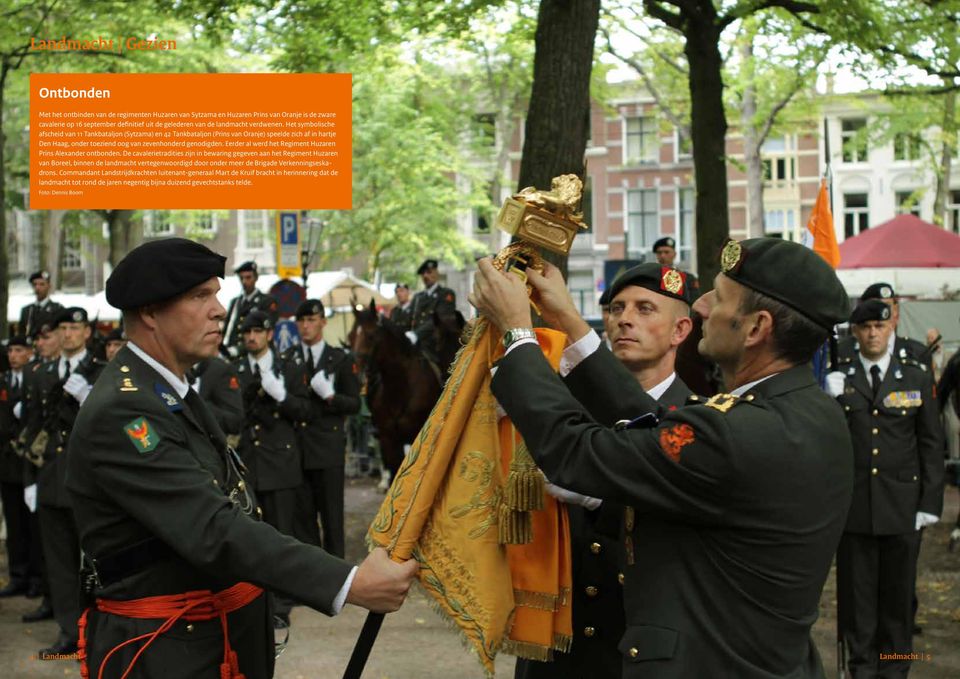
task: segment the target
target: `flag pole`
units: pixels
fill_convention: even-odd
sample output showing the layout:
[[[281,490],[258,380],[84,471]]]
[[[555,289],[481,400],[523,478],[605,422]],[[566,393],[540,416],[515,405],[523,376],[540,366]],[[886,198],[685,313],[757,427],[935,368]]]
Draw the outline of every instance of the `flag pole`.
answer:
[[[360,679],[367,661],[386,614],[381,613],[369,612],[343,675],[343,679]]]

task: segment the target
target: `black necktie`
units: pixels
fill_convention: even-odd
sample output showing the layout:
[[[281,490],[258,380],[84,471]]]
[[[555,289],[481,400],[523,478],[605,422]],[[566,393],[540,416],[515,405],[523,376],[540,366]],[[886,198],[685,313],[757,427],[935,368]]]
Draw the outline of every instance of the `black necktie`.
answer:
[[[71,373],[71,365],[68,359],[67,361],[66,359],[65,364],[66,365],[64,379],[69,378],[69,377]]]
[[[874,364],[870,369],[872,391],[874,400],[876,399],[879,393],[882,380],[879,365]]]

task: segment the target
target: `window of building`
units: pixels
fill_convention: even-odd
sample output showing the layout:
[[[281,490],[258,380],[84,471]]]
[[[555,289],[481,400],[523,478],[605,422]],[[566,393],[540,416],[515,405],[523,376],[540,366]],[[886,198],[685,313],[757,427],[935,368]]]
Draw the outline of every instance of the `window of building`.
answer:
[[[79,228],[73,226],[69,226],[64,229],[63,234],[62,269],[65,271],[83,270],[82,236]]]
[[[676,157],[678,161],[691,158],[693,150],[692,147],[692,141],[689,134],[684,135],[677,129],[675,129],[675,139]]]
[[[171,213],[165,210],[151,210],[146,213],[144,224],[144,237],[155,237],[170,236],[174,235],[174,226]]]
[[[240,215],[242,242],[244,250],[261,250],[266,246],[267,240],[267,211],[263,210],[243,210]]]
[[[199,211],[192,214],[192,226],[193,230],[204,234],[214,234],[217,232],[218,224],[217,214],[212,211]]]
[[[919,160],[921,153],[921,139],[916,134],[899,133],[894,136],[894,159],[900,161],[908,161]]]
[[[573,270],[568,272],[568,286],[573,300],[582,316],[595,316],[599,314],[599,308],[597,304],[596,295],[593,280],[593,274],[591,270]]]
[[[648,254],[659,233],[658,194],[657,189],[628,190],[628,217],[627,246],[628,258],[639,259]]]
[[[695,190],[691,188],[682,188],[677,191],[679,195],[678,216],[678,232],[677,245],[678,261],[688,265],[692,263],[693,244],[695,240]]]
[[[653,163],[658,161],[659,142],[656,118],[649,116],[645,117],[634,117],[626,119],[626,163]]]
[[[764,236],[783,238],[793,240],[797,219],[796,209],[788,208],[781,208],[768,210],[764,212]]]
[[[782,137],[768,138],[761,147],[762,161],[761,159],[763,180],[768,186],[777,187],[793,181],[796,177],[796,160],[795,151],[792,145],[792,138]]]
[[[868,198],[867,193],[851,193],[849,194],[844,194],[844,228],[845,238],[850,238],[869,228],[869,221]]]
[[[491,147],[495,146],[496,138],[496,116],[492,113],[483,113],[473,116],[473,130],[474,140],[477,145],[483,147]]]
[[[895,195],[896,207],[896,214],[911,214],[920,218],[920,209],[918,191],[897,191]]]
[[[946,210],[947,228],[951,230],[955,233],[960,234],[960,190],[953,190],[949,192]]]
[[[866,132],[866,119],[859,118],[841,120],[842,160],[847,163],[867,162],[868,148]]]

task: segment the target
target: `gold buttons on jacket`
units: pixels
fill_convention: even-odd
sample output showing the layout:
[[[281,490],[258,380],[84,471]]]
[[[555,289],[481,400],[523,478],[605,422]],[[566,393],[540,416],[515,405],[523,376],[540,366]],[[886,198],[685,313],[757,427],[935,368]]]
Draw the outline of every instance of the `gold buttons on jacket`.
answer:
[[[639,650],[635,647],[631,647],[628,652],[631,658],[636,658],[639,654]]]
[[[590,546],[590,551],[594,554],[599,554],[601,551],[601,545],[597,542],[593,542]]]
[[[192,633],[194,630],[194,625],[191,623],[186,626],[186,631]]]
[[[873,475],[877,475],[878,473],[878,469],[873,467],[871,471]]]
[[[588,597],[595,597],[598,593],[598,587],[590,585],[585,588],[585,591]]]
[[[879,433],[879,429],[877,428],[873,428],[872,430],[872,434],[876,435]]]
[[[879,413],[878,409],[874,409],[872,412],[872,415],[877,416]]]
[[[257,424],[253,426],[255,431],[260,431],[261,427],[261,425]]]
[[[618,580],[619,584],[623,585],[625,580],[625,576],[624,573],[618,573]]]
[[[875,456],[879,454],[879,450],[876,448],[875,447],[872,451],[872,454]]]
[[[596,632],[595,628],[591,626],[588,626],[584,628],[583,632],[584,636],[588,637],[592,637],[594,636]]]

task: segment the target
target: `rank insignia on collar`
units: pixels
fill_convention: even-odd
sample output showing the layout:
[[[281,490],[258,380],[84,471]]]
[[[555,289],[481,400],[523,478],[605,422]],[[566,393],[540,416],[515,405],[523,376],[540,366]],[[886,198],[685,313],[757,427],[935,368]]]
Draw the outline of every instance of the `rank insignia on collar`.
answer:
[[[674,462],[679,462],[682,448],[694,442],[695,438],[694,430],[689,424],[681,423],[674,426],[668,429],[666,428],[660,430],[659,437],[660,445],[666,455]]]
[[[164,403],[165,406],[172,412],[176,412],[182,410],[182,403],[178,397],[169,391],[167,387],[159,382],[154,384],[154,390]]]
[[[159,435],[155,432],[144,417],[140,417],[130,422],[123,427],[125,432],[133,443],[138,452],[143,453],[150,452],[156,448],[159,443],[160,439]]]

